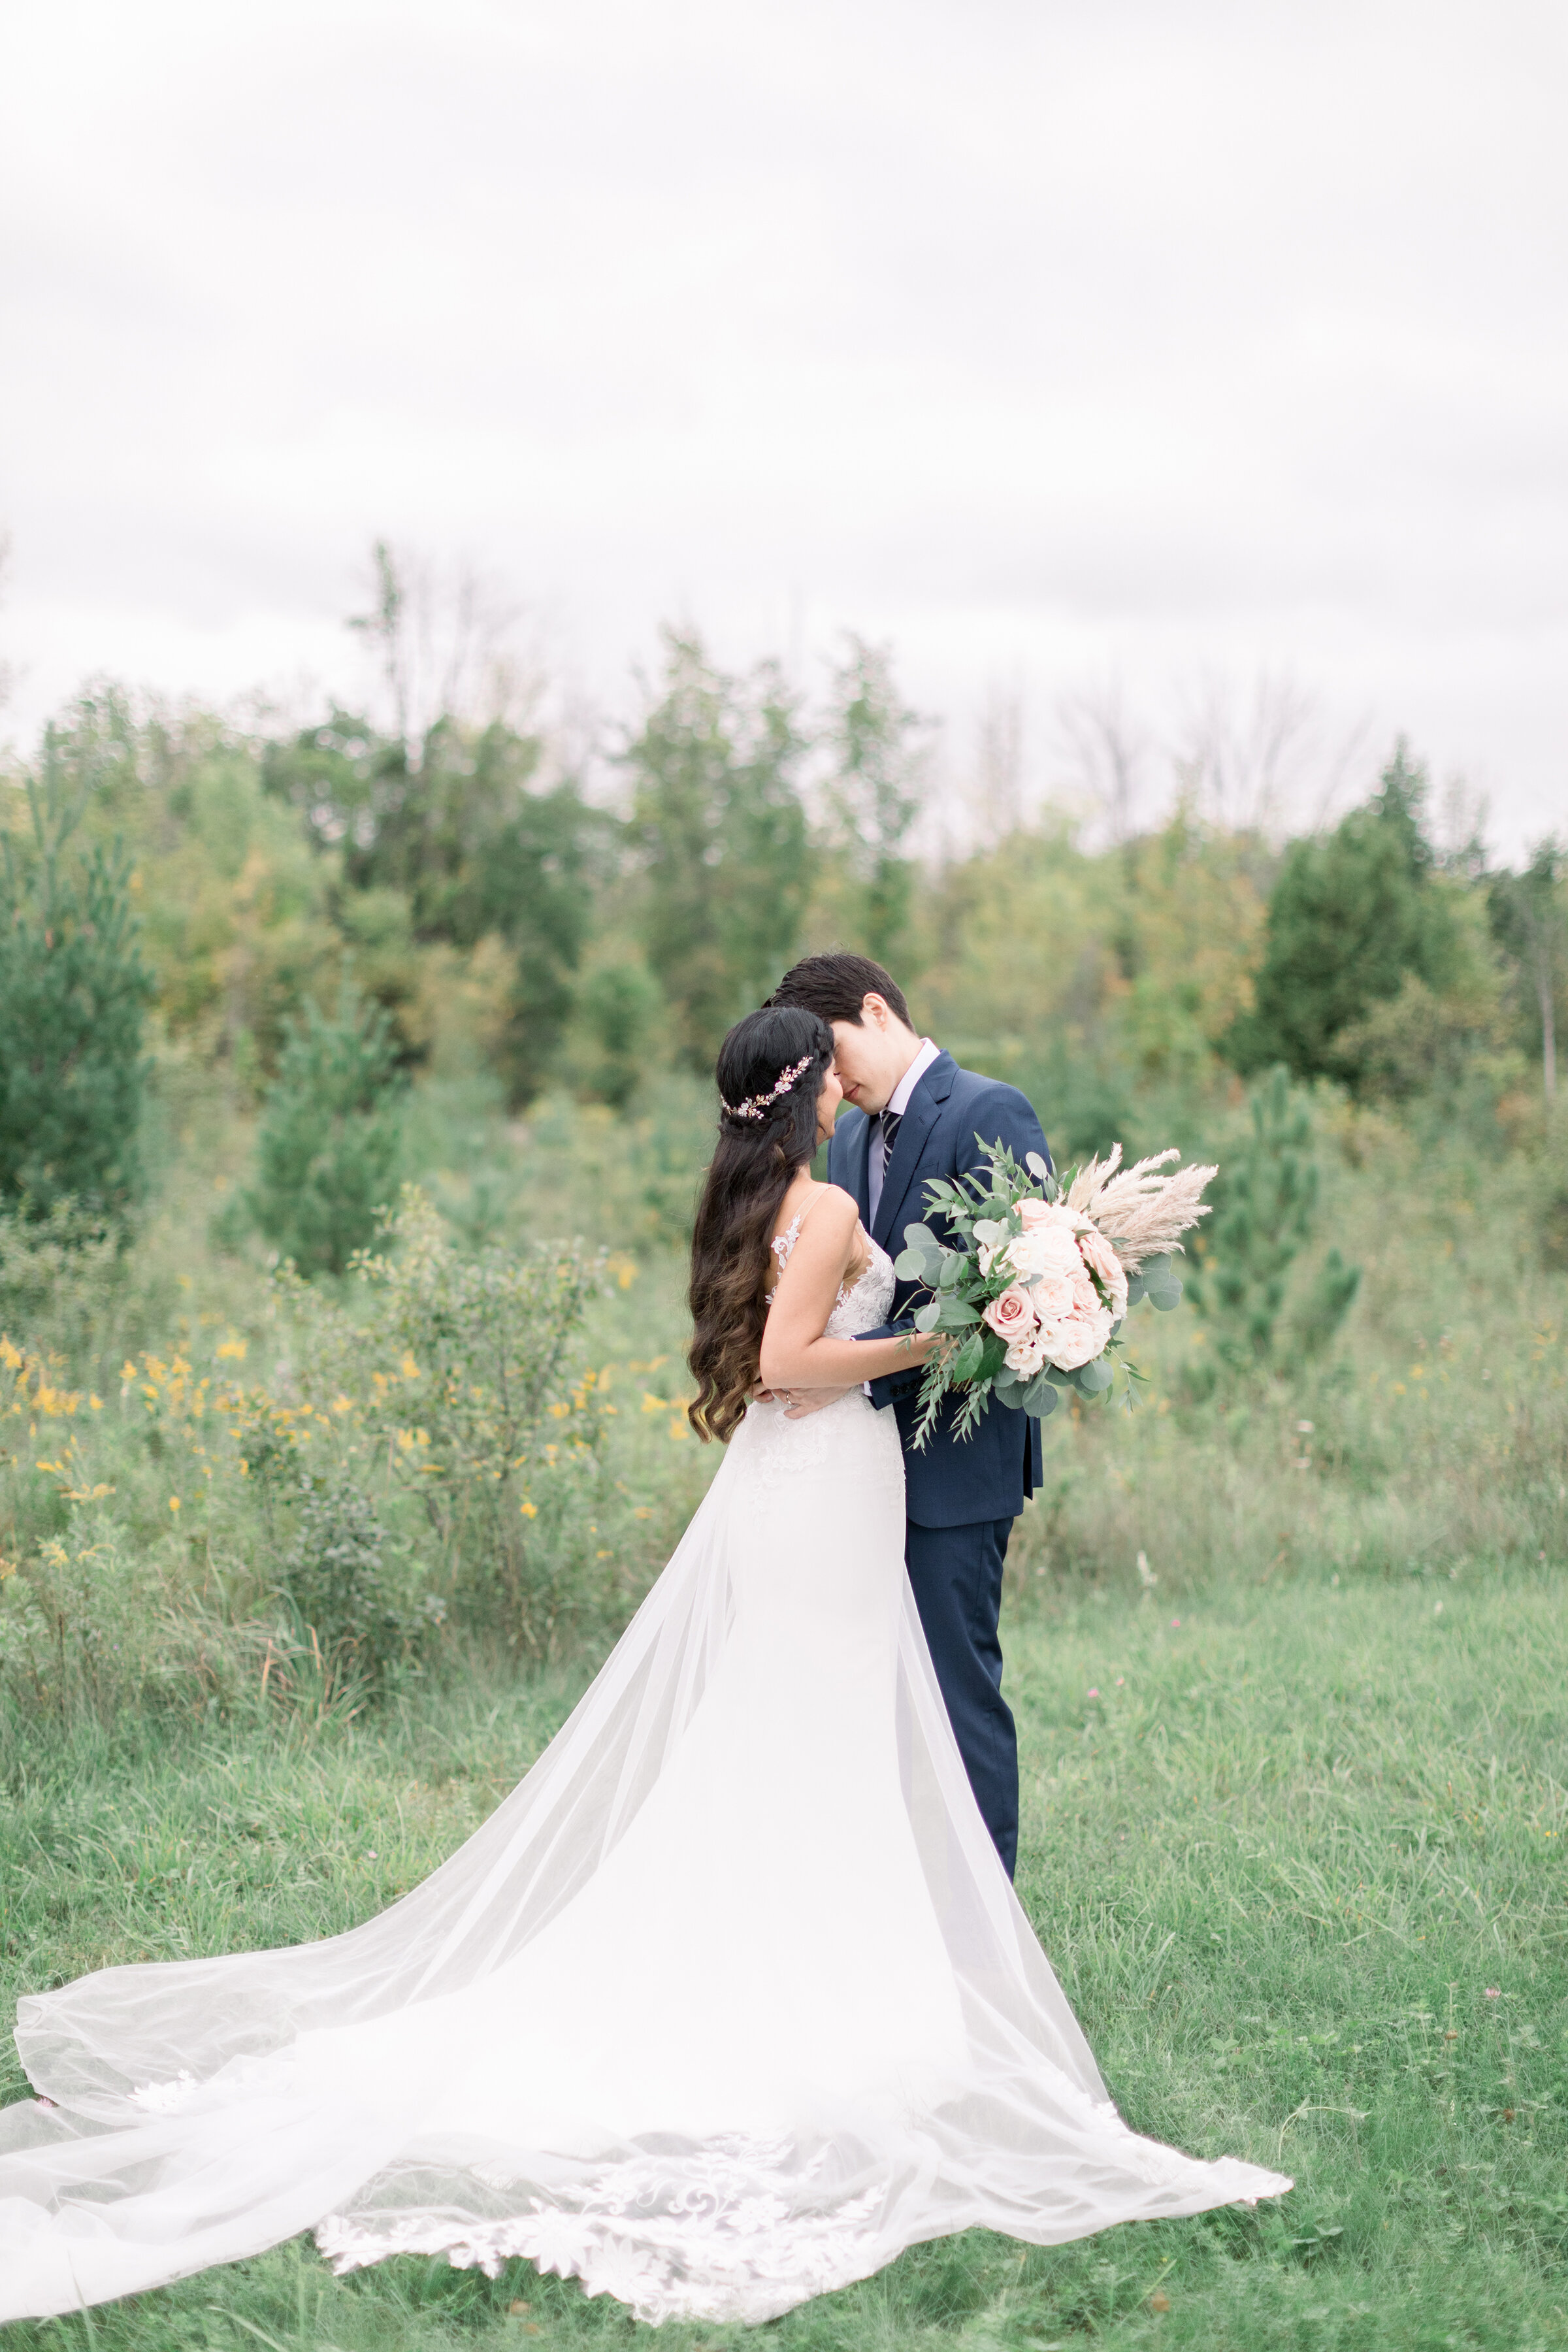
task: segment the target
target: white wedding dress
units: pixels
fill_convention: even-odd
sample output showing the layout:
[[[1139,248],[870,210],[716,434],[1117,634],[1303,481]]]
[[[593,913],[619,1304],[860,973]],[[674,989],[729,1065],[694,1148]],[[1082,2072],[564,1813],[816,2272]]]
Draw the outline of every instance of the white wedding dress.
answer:
[[[424,1885],[360,1929],[301,1948],[108,1970],[20,2003],[17,2044],[40,2099],[0,2113],[0,2320],[56,2314],[157,2285],[310,2230],[341,2271],[407,2250],[487,2268],[517,2254],[626,2301],[640,2318],[758,2322],[874,2272],[910,2243],[981,2224],[1041,2243],[1281,2192],[1287,2179],[1242,2161],[1201,2162],[1130,2132],[1109,2102],[1090,2053],[984,1828],[949,1727],[903,1569],[903,1466],[894,1419],[856,1393],[805,1420],[753,1402],[679,1549],[569,1722],[493,1817]],[[877,1248],[869,1270],[837,1303],[827,1331],[847,1337],[885,1318],[892,1266]]]

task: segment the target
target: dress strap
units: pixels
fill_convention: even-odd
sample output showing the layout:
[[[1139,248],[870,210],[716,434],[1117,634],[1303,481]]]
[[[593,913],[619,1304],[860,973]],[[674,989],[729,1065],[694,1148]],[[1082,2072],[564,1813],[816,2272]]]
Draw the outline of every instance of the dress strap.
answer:
[[[765,1302],[771,1304],[784,1269],[792,1254],[810,1209],[816,1203],[813,1200],[805,1210],[797,1212],[784,1233],[773,1236],[770,1244],[771,1253],[777,1258],[778,1274],[772,1288],[764,1293]]]

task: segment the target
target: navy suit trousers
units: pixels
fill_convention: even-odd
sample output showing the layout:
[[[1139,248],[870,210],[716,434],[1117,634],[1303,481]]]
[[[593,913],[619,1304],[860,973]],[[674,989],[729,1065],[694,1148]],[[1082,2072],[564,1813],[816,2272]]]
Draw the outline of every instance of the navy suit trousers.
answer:
[[[980,1811],[1010,1877],[1015,1874],[1018,1822],[1017,1749],[1014,1719],[1001,1692],[1003,1663],[998,1623],[1005,1555],[1014,1520],[1010,1517],[943,1528],[906,1523],[906,1559],[909,1576],[948,1714]]]

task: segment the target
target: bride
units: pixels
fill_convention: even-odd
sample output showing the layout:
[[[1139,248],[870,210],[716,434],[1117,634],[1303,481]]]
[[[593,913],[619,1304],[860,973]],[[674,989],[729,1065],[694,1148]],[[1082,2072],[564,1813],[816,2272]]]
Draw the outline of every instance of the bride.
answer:
[[[978,1812],[942,1705],[903,1568],[903,1465],[892,1414],[875,1412],[859,1387],[929,1343],[855,1338],[884,1322],[894,1275],[845,1193],[808,1175],[839,1099],[831,1031],[809,1011],[753,1013],[726,1038],[717,1069],[724,1113],[693,1245],[695,1424],[730,1444],[718,1475],[670,1562],[567,1725],[495,1815],[420,1888],[352,1933],[300,1948],[107,1970],[20,2003],[16,2040],[37,2098],[0,2113],[0,2320],[65,2313],[257,2252],[308,2228],[340,2271],[410,2250],[490,2271],[515,2254],[624,2300],[642,2320],[760,2321],[876,2271],[910,2244],[981,2224],[1039,2243],[1282,2192],[1286,2179],[1234,2158],[1204,2163],[1131,2132],[1117,2114]]]

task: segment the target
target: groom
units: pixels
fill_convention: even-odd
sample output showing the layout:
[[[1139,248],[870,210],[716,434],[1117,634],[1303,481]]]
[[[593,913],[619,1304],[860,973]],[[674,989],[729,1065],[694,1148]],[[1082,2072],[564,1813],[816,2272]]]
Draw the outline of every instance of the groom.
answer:
[[[1002,1696],[998,1619],[1005,1554],[1013,1523],[1041,1474],[1039,1422],[994,1404],[984,1413],[970,1440],[953,1438],[950,1402],[922,1452],[911,1448],[921,1370],[913,1366],[868,1383],[872,1403],[894,1411],[905,1448],[908,1573],[947,1709],[979,1808],[1010,1875],[1016,1865],[1018,1801],[1016,1744],[1013,1717]],[[896,1258],[906,1224],[926,1221],[925,1189],[929,1182],[985,1169],[979,1144],[1002,1140],[1020,1161],[1031,1150],[1049,1158],[1039,1123],[1027,1099],[1015,1087],[968,1071],[913,1029],[904,994],[882,966],[860,955],[832,953],[805,958],[786,974],[769,1003],[810,1009],[831,1025],[846,1102],[828,1148],[827,1178],[857,1198],[865,1229]],[[899,1284],[889,1326],[858,1336],[869,1339],[905,1328],[915,1286]]]

